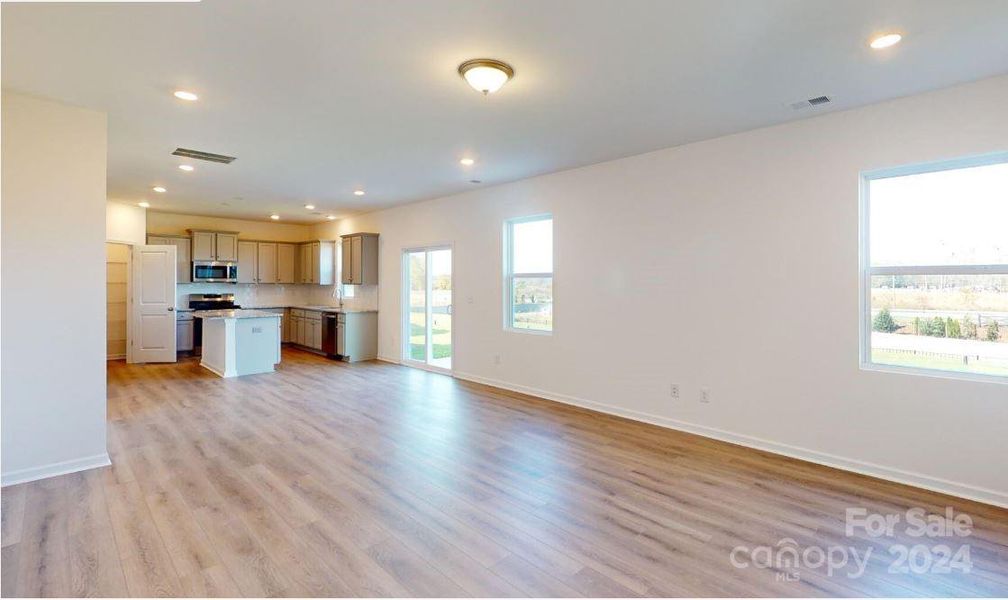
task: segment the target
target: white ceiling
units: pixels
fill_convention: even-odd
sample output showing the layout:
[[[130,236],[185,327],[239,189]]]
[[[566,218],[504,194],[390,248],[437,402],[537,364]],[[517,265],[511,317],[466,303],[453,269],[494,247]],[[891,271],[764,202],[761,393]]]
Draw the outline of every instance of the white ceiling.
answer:
[[[205,0],[200,3],[4,4],[2,8],[3,87],[106,111],[109,116],[109,196],[121,200],[150,200],[154,209],[261,219],[275,210],[287,221],[321,220],[301,206],[311,201],[321,213],[343,215],[472,189],[471,178],[490,185],[809,116],[786,107],[789,102],[822,94],[835,95],[837,110],[1008,72],[1008,3],[1003,0],[542,0],[518,2],[468,0]],[[475,57],[499,58],[515,66],[516,77],[497,94],[483,99],[456,75],[457,64]],[[231,166],[195,161],[196,172],[182,173],[170,151],[179,146],[238,156]],[[871,34],[892,28],[906,32],[904,43],[881,53],[865,47]],[[197,91],[201,101],[189,104],[174,99],[173,89]],[[460,167],[462,155],[477,158],[475,167]],[[168,187],[167,195],[149,191],[154,184]],[[359,186],[368,191],[361,199],[350,193]]]

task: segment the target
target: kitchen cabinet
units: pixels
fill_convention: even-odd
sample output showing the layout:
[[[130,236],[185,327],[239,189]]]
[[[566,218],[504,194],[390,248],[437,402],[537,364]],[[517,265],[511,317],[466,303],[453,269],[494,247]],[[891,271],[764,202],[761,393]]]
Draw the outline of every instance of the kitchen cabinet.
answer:
[[[221,261],[233,261],[237,260],[237,244],[238,238],[237,233],[230,233],[218,232],[216,235],[216,260]]]
[[[194,346],[194,322],[191,314],[180,313],[176,322],[176,347],[177,351],[192,351]]]
[[[330,285],[334,283],[334,263],[335,243],[330,241],[314,241],[300,244],[300,256],[299,283],[322,285]]]
[[[282,243],[276,243],[277,267],[277,283],[296,283],[298,275],[296,270],[299,265],[297,258],[298,247],[294,244]]]
[[[310,319],[310,328],[311,330],[309,347],[318,350],[322,350],[322,323],[321,314],[317,313],[318,319]]]
[[[291,342],[300,346],[316,350],[322,350],[322,312],[302,309],[290,309],[290,318],[292,326]]]
[[[277,244],[272,242],[257,242],[257,283],[277,283]]]
[[[249,241],[239,241],[237,244],[237,258],[238,266],[237,283],[257,283],[257,278],[258,260],[257,243]]]
[[[192,240],[191,245],[191,255],[193,261],[225,261],[232,262],[238,260],[238,234],[234,232],[222,232],[190,230]]]
[[[341,237],[341,283],[353,285],[376,285],[378,281],[378,234],[372,233],[356,233]]]
[[[192,283],[192,275],[191,240],[189,237],[177,236],[148,236],[147,243],[153,245],[174,245],[177,250],[177,283]]]
[[[336,351],[344,361],[353,362],[377,359],[377,312],[349,312],[337,314],[337,328]]]
[[[216,260],[216,247],[215,243],[216,237],[214,233],[210,232],[192,231],[192,256],[193,260]]]
[[[260,242],[241,240],[237,242],[238,283],[277,283],[277,242]]]

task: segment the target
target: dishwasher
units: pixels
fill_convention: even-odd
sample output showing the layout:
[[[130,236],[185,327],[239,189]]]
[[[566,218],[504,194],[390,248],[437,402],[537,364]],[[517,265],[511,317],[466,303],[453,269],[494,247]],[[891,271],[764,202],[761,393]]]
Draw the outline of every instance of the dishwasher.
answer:
[[[325,313],[322,323],[322,350],[328,358],[335,359],[340,359],[343,348],[342,329],[339,325],[339,314],[335,313]]]

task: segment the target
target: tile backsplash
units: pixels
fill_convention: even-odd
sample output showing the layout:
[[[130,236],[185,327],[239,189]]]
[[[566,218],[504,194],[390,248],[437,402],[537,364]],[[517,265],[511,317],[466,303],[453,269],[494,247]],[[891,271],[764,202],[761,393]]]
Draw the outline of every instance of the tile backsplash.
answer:
[[[187,307],[189,294],[222,293],[234,293],[235,302],[244,307],[309,305],[336,305],[337,301],[333,296],[333,285],[282,284],[236,284],[214,283],[177,284],[177,307]],[[344,306],[351,309],[376,309],[378,304],[378,286],[347,286],[353,288],[354,298],[344,298]]]

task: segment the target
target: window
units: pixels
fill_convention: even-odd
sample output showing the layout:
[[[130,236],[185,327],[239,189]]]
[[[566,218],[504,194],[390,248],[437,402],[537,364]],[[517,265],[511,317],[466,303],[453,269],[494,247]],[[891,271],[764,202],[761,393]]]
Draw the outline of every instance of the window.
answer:
[[[862,189],[862,367],[940,374],[1008,382],[1008,152],[980,157],[864,174]]]
[[[334,249],[335,280],[339,290],[340,298],[347,299],[355,297],[355,286],[350,284],[342,284],[342,245],[338,239],[334,245]]]
[[[553,220],[551,214],[510,220],[505,223],[505,327],[516,330],[549,333],[553,328]]]

